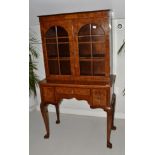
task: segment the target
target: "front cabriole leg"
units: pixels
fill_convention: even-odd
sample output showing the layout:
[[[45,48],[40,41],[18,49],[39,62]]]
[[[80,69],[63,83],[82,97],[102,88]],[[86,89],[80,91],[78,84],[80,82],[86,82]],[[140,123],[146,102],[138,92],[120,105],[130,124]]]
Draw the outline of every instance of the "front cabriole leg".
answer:
[[[42,102],[40,105],[40,108],[41,112],[44,122],[46,130],[46,133],[44,137],[45,139],[49,138],[50,133],[49,130],[49,121],[48,110],[47,106],[48,108],[48,104],[46,104]]]
[[[108,107],[104,110],[107,112],[107,146],[108,148],[112,148],[112,143],[110,142],[110,138],[112,126],[112,107]]]
[[[59,103],[55,105],[57,118],[56,124],[60,124],[60,116],[59,107]]]

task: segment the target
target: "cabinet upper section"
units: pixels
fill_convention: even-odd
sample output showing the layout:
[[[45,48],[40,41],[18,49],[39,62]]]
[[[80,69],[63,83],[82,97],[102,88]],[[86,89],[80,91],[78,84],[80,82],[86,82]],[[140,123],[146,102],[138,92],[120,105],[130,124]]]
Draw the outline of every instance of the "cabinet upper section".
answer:
[[[110,10],[102,10],[100,11],[83,12],[77,13],[72,13],[53,15],[39,16],[40,23],[41,29],[42,43],[44,55],[44,59],[46,75],[47,80],[98,80],[110,80],[110,62],[112,58],[110,58],[111,53],[110,44],[110,25],[111,23]]]

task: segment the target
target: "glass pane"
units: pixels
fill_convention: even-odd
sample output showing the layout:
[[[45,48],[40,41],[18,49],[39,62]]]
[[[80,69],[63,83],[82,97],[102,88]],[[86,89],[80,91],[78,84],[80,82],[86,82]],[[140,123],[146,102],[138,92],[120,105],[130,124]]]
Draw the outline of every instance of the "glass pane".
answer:
[[[78,35],[81,36],[86,35],[90,35],[90,24],[88,24],[86,25],[81,28],[80,29]]]
[[[59,69],[58,60],[49,60],[48,63],[49,72],[50,74],[54,74],[58,75],[59,73]]]
[[[56,35],[56,31],[55,26],[51,27],[46,33],[46,37],[55,37]]]
[[[82,57],[91,57],[91,43],[85,43],[83,44],[79,44],[79,56]]]
[[[68,33],[67,32],[63,27],[57,26],[57,34],[58,38],[60,36],[68,36]]]
[[[60,70],[62,75],[70,75],[71,74],[70,65],[70,60],[60,60]]]
[[[46,43],[56,43],[56,38],[51,38],[53,39],[46,39]]]
[[[104,68],[105,68],[104,64],[104,60],[97,60],[99,61],[94,61],[93,64],[93,75],[100,76],[104,76],[105,74]]]
[[[59,57],[69,57],[70,55],[69,48],[69,44],[60,44],[58,45],[59,53]]]
[[[104,36],[92,36],[92,41],[104,42]]]
[[[104,31],[102,27],[99,25],[95,24],[91,24],[91,35],[104,35]]]
[[[91,61],[80,61],[80,75],[91,75]]]
[[[58,42],[69,42],[69,38],[67,37],[65,38],[58,38]]]
[[[57,53],[57,45],[55,44],[46,44],[46,46],[47,54],[49,58],[52,57],[57,57],[58,56]]]
[[[90,42],[91,41],[91,37],[89,36],[84,37],[86,36],[81,36],[83,37],[78,37],[78,41],[81,42]]]
[[[93,57],[104,57],[105,53],[104,51],[104,47],[103,43],[92,43],[92,53]]]

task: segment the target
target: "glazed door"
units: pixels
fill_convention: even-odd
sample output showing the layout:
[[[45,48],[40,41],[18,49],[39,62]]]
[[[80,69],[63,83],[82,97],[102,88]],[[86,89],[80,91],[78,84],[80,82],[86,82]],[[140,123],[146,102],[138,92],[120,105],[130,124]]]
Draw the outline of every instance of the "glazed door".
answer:
[[[77,23],[79,24],[74,25],[75,29],[76,52],[76,62],[77,66],[76,67],[76,71],[78,78],[85,79],[104,79],[102,78],[108,76],[110,67],[109,64],[109,26],[107,20],[108,19],[95,20],[97,19],[90,19],[88,20],[81,20]]]
[[[71,24],[73,23],[69,22],[65,23],[65,22],[62,23],[57,21],[56,23],[52,22],[52,24],[49,24],[43,25],[43,39],[44,37],[43,41],[44,53],[46,73],[47,79],[53,79],[61,80],[63,76],[63,80],[67,79],[71,80],[74,73],[73,57],[74,57],[73,51],[72,48],[72,33]]]

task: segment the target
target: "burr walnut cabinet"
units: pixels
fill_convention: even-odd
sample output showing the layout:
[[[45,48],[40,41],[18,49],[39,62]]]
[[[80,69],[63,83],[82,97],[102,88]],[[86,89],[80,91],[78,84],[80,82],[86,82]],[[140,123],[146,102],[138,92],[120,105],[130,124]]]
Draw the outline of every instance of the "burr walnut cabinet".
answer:
[[[49,138],[50,131],[49,127],[48,108],[47,108],[49,104],[55,105],[56,109],[57,119],[56,124],[60,123],[59,114],[59,106],[62,99],[67,98],[65,99],[75,98],[79,100],[86,100],[90,106],[90,108],[100,108],[107,112],[107,147],[112,148],[112,143],[111,145],[110,139],[111,129],[115,130],[116,128],[114,125],[114,119],[115,103],[116,97],[113,91],[113,87],[115,79],[115,77],[112,73],[112,59],[111,36],[111,15],[110,10],[98,10],[100,11],[95,11],[72,13],[39,16],[42,40],[42,45],[43,49],[46,78],[39,83],[40,87],[41,97],[41,106],[40,104],[41,111],[45,125],[46,131],[47,132],[44,138]]]

